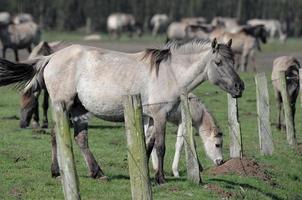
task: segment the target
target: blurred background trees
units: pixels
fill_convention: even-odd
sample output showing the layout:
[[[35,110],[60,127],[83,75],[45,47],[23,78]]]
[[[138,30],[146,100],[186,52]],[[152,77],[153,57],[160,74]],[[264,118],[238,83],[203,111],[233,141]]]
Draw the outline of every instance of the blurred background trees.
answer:
[[[138,22],[142,24],[146,29],[149,25],[149,19],[156,13],[165,13],[169,15],[172,20],[178,20],[183,17],[198,16],[203,16],[209,21],[215,16],[224,16],[237,18],[242,23],[251,18],[270,18],[279,19],[290,36],[300,36],[302,33],[302,0],[211,0],[50,0],[0,0],[0,11],[8,11],[14,14],[24,12],[31,13],[37,21],[46,29],[54,29],[70,31],[79,29],[85,25],[87,18],[91,18],[91,26],[94,31],[106,31],[106,20],[109,14],[115,12],[122,12],[134,14]]]

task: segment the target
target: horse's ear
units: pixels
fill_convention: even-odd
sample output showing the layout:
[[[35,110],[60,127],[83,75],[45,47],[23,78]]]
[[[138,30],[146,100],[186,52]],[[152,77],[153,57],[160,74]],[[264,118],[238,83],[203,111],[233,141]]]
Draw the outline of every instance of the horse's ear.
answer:
[[[227,46],[231,48],[232,43],[232,39],[231,39],[227,42]]]
[[[217,40],[218,39],[214,38],[211,45],[213,49],[215,49],[217,44]]]

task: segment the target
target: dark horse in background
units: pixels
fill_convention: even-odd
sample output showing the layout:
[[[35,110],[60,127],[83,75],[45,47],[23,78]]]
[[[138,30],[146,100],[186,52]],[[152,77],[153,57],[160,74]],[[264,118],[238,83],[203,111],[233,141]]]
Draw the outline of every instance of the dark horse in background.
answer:
[[[40,88],[40,90],[36,90],[35,92],[30,91],[26,91],[28,92],[22,94],[21,99],[21,110],[20,127],[23,128],[27,128],[30,124],[31,119],[32,121],[32,127],[37,129],[40,125],[39,120],[39,102],[38,100],[41,93],[44,92],[43,107],[43,113],[42,128],[48,128],[48,120],[47,111],[49,107],[49,96],[47,90],[44,88]],[[49,43],[44,41],[42,42],[41,42],[34,48],[29,56],[29,60],[35,58],[39,56],[46,56],[51,54],[66,47],[71,45],[70,43],[62,42],[53,42]]]

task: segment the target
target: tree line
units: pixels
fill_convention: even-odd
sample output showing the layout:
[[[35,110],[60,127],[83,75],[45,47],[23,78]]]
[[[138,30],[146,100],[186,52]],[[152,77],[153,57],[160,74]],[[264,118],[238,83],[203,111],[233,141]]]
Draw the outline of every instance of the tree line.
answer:
[[[149,25],[149,21],[153,14],[158,13],[166,13],[172,21],[178,20],[183,17],[199,16],[203,16],[209,21],[216,16],[236,17],[240,22],[244,24],[246,20],[253,18],[270,18],[279,19],[287,32],[289,36],[300,36],[302,33],[302,0],[211,0],[84,0],[54,0],[50,1],[44,0],[0,0],[0,11],[8,11],[14,14],[24,12],[31,13],[37,21],[46,29],[54,29],[70,31],[79,29],[81,27],[85,26],[87,19],[90,18],[93,31],[106,31],[106,21],[108,16],[114,12],[118,12],[133,13],[137,20],[146,30]]]

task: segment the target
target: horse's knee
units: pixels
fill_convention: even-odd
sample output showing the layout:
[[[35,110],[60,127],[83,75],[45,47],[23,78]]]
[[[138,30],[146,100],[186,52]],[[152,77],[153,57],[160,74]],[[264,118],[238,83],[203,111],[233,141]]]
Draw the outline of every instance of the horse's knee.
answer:
[[[75,136],[75,140],[78,145],[80,148],[81,149],[87,149],[88,147],[88,138],[87,131],[84,130],[80,132]]]

